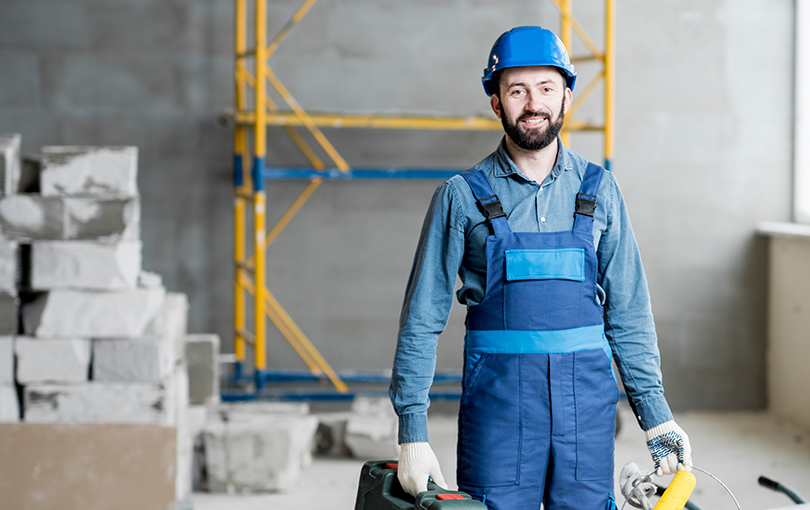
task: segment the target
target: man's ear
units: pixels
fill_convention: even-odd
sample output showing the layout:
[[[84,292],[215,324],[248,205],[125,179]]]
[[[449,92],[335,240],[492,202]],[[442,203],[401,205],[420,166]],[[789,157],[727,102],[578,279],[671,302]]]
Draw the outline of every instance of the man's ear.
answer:
[[[572,93],[571,89],[566,87],[564,95],[564,113],[567,113],[570,106],[572,102]]]
[[[498,119],[501,119],[500,102],[499,98],[496,94],[492,94],[490,97],[490,104],[493,111]]]

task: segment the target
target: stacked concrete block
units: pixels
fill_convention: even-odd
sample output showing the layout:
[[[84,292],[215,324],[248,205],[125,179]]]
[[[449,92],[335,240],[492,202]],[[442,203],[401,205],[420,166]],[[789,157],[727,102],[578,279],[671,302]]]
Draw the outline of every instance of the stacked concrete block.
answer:
[[[175,366],[171,343],[166,338],[151,338],[145,337],[129,339],[96,339],[93,343],[94,350],[93,361],[93,377],[95,381],[116,382],[158,382],[170,376]]]
[[[19,421],[19,409],[17,395],[14,383],[14,337],[0,337],[0,423],[5,422],[15,422]]]
[[[140,236],[140,203],[138,198],[120,199],[110,199],[94,197],[71,197],[61,199],[64,205],[65,219],[64,238],[76,240],[94,240],[104,242],[116,242],[122,240],[138,240]]]
[[[4,292],[0,292],[0,335],[15,335],[18,331],[18,319],[20,303],[19,299],[16,295]]]
[[[311,447],[317,424],[317,417],[295,413],[242,413],[239,420],[223,421],[217,419],[217,414],[213,413],[210,420],[206,423],[203,432],[208,489],[213,492],[255,492],[285,490],[290,488],[297,482],[302,470],[311,459]]]
[[[72,146],[47,146],[42,148],[42,169],[40,179],[41,193],[45,196],[61,196],[84,195],[122,197],[129,197],[137,195],[137,147],[94,147]]]
[[[131,338],[144,336],[147,327],[162,307],[165,297],[165,290],[161,288],[154,289],[136,289],[125,291],[98,292],[70,290],[54,290],[42,295],[22,309],[23,324],[26,335],[41,336],[106,338],[127,337]]]
[[[19,243],[15,241],[8,241],[0,240],[0,292],[15,295],[17,294],[17,287],[20,282],[21,278],[20,252]]]
[[[399,447],[397,439],[398,421],[388,398],[381,398],[357,397],[352,403],[352,414],[346,425],[345,436],[345,443],[355,458],[370,459],[399,458]]]
[[[186,335],[185,342],[185,348],[189,379],[189,395],[191,404],[207,404],[219,402],[219,365],[218,360],[220,341],[219,336],[215,334]]]
[[[29,194],[11,195],[0,198],[0,238],[8,240],[27,241],[42,239],[64,239],[66,226],[66,211],[64,199],[56,197],[42,197],[41,195]]]
[[[174,398],[171,389],[160,383],[112,383],[88,382],[81,384],[34,384],[25,386],[23,401],[25,422],[34,423],[75,422],[82,423],[148,423],[171,424],[173,413]]]
[[[117,290],[133,289],[137,287],[138,277],[141,270],[141,241],[122,241],[115,244],[90,243],[79,241],[33,241],[31,248],[31,288],[38,290],[64,289]]]
[[[21,158],[20,154],[21,134],[0,134],[0,195],[9,195],[17,193],[21,170]]]
[[[91,355],[91,344],[90,339],[72,338],[47,339],[43,338],[17,337],[15,343],[15,352],[17,360],[16,380],[20,384],[63,383],[80,383],[88,381]]]

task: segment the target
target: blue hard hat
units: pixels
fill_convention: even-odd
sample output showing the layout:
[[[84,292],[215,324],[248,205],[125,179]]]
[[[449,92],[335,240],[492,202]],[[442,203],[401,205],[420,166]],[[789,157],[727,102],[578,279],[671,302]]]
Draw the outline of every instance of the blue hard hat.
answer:
[[[535,66],[552,66],[558,68],[566,77],[567,87],[573,90],[576,80],[576,74],[565,47],[559,38],[550,30],[536,26],[520,26],[502,34],[495,42],[490,53],[487,67],[483,72],[482,82],[487,95],[492,95],[491,87],[496,86],[492,79],[496,72],[505,68]]]

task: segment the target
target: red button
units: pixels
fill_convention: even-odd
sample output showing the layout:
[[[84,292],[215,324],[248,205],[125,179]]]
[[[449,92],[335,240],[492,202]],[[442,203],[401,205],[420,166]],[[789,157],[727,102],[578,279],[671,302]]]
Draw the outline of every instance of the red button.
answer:
[[[436,499],[439,500],[448,500],[459,499],[463,500],[466,499],[463,495],[459,494],[437,494]]]
[[[388,469],[397,469],[398,467],[398,463],[386,463],[385,466]]]

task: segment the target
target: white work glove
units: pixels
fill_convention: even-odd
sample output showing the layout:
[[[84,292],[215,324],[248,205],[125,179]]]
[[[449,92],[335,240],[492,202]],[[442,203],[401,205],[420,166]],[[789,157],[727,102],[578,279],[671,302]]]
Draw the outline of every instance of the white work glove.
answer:
[[[690,443],[687,434],[673,421],[668,421],[645,431],[647,445],[655,465],[656,475],[660,476],[674,474],[680,470],[691,471],[692,464]]]
[[[406,492],[415,497],[421,492],[427,491],[427,483],[429,477],[438,485],[446,489],[446,483],[441,472],[437,458],[427,442],[402,443],[397,473],[398,479],[401,485]]]

